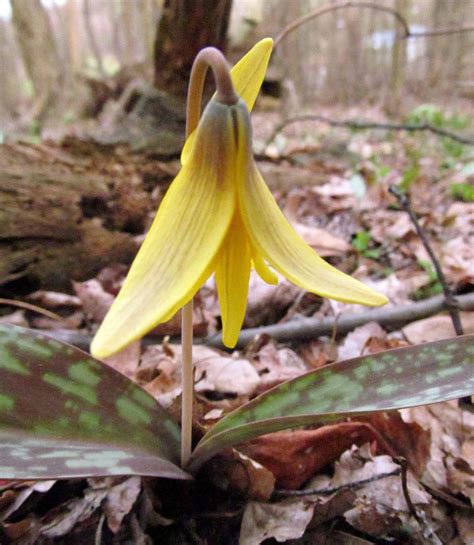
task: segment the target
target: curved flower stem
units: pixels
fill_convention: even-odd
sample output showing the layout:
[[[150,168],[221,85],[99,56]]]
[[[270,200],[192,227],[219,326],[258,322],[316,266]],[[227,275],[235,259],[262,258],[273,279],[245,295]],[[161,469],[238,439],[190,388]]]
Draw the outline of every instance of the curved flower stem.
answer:
[[[200,51],[193,64],[188,91],[186,126],[186,137],[187,139],[196,128],[200,119],[202,95],[206,73],[209,67],[212,69],[216,86],[216,94],[214,99],[225,104],[234,104],[239,100],[233,86],[230,74],[230,68],[223,54],[211,46]],[[193,336],[193,299],[182,308],[181,320],[182,326],[182,404],[181,427],[181,464],[184,468],[191,456],[194,391],[194,372],[192,356]]]
[[[186,138],[194,131],[198,124],[201,113],[201,103],[202,95],[206,73],[209,67],[212,69],[216,86],[216,94],[214,99],[225,104],[231,105],[236,103],[239,98],[234,89],[230,74],[230,68],[224,56],[218,49],[211,47],[207,47],[199,52],[194,62],[191,73],[187,99],[186,132]]]

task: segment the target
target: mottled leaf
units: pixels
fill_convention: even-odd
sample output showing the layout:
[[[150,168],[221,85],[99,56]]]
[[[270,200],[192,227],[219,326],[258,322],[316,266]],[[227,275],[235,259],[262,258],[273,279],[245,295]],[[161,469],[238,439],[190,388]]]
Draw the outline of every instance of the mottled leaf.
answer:
[[[103,363],[93,359],[86,353],[34,331],[12,326],[0,325],[0,478],[34,479],[133,474],[179,478],[189,477],[179,467],[180,432],[178,427],[152,397],[125,377]]]
[[[280,385],[229,414],[215,425],[199,443],[191,458],[189,468],[192,472],[216,452],[224,448],[267,433],[299,426],[331,422],[342,418],[433,403],[474,394],[474,334],[450,339],[382,352],[374,355],[359,357],[321,368]]]

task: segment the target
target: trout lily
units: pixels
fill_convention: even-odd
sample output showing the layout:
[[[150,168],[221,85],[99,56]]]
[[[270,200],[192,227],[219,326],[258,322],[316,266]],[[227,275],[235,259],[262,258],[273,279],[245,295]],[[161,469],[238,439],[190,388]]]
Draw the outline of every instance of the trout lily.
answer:
[[[100,358],[109,356],[145,334],[158,324],[168,320],[193,297],[206,280],[214,273],[221,308],[223,344],[231,348],[236,344],[245,315],[250,272],[253,267],[264,281],[275,284],[279,281],[274,270],[309,292],[341,301],[374,306],[386,304],[387,298],[331,266],[300,238],[280,210],[257,168],[253,156],[249,112],[252,108],[264,77],[272,49],[272,39],[265,39],[258,43],[231,71],[232,83],[239,98],[231,104],[221,102],[215,97],[209,101],[195,130],[188,139],[182,152],[182,168],[166,193],[150,230],[133,264],[121,290],[94,338],[91,349],[93,355]]]

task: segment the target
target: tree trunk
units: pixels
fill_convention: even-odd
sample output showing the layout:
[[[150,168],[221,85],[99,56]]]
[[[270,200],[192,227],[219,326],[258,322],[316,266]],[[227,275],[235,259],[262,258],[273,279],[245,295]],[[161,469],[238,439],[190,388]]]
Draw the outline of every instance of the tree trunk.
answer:
[[[136,35],[134,21],[134,17],[135,3],[127,0],[122,0],[119,7],[120,11],[120,18],[121,34],[123,39],[122,56],[122,66],[131,66],[136,62],[135,49],[136,42],[135,35]],[[143,28],[140,33],[144,33]]]
[[[165,0],[154,48],[154,87],[136,79],[127,86],[107,123],[103,123],[100,134],[95,135],[97,139],[105,143],[127,142],[137,150],[152,150],[161,156],[178,156],[184,142],[186,101],[187,90],[191,68],[196,55],[203,47],[212,45],[224,50],[232,0]]]
[[[93,25],[92,17],[91,8],[89,0],[83,0],[83,15],[85,27],[87,34],[89,42],[95,61],[97,69],[99,74],[102,79],[106,79],[107,75],[104,68],[103,64],[102,57],[98,43],[95,36]]]
[[[35,92],[35,117],[41,118],[61,94],[62,86],[62,78],[58,53],[47,14],[41,4],[40,0],[11,0],[12,14],[12,20],[17,40],[22,56],[25,67],[30,78]]]
[[[13,115],[18,104],[18,90],[19,80],[17,66],[13,52],[14,48],[14,40],[11,35],[10,28],[6,21],[0,19],[0,64],[2,76],[0,79],[0,121],[9,120]]]
[[[197,52],[205,46],[214,46],[225,51],[226,37],[232,0],[166,0],[158,28],[154,51],[155,63],[155,84],[158,89],[174,96],[186,96],[191,67]]]
[[[389,77],[388,88],[385,101],[385,111],[390,116],[400,116],[401,97],[406,77],[407,45],[407,39],[395,39],[392,47],[391,68]],[[409,5],[409,0],[395,0],[395,10],[408,21]],[[394,20],[394,25],[395,35],[398,35],[399,29],[399,25],[398,21]]]

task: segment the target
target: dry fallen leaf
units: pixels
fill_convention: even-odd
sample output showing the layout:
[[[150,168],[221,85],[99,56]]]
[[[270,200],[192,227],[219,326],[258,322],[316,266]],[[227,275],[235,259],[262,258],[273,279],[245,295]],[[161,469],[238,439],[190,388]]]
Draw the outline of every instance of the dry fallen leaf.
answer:
[[[278,432],[255,438],[239,446],[240,450],[272,471],[277,480],[277,487],[287,489],[297,489],[317,472],[336,460],[347,449],[354,444],[360,445],[369,442],[375,442],[378,438],[377,434],[367,424],[358,422],[345,422],[337,424],[324,426],[314,430],[301,430]]]
[[[474,545],[474,516],[472,516],[472,513],[465,513],[459,512],[454,514],[454,516],[459,534],[462,540],[465,545]]]
[[[117,533],[120,528],[123,519],[131,510],[136,501],[141,490],[141,481],[140,477],[131,477],[122,482],[108,488],[106,498],[102,508],[106,518],[108,526],[113,533]]]
[[[425,429],[431,430],[431,438],[430,456],[423,477],[424,482],[433,487],[455,495],[461,493],[474,504],[474,458],[470,455],[474,438],[474,414],[458,408],[457,402],[455,401],[402,410],[402,417],[408,422],[415,422]]]
[[[83,492],[83,496],[65,502],[45,515],[42,520],[41,535],[50,538],[58,538],[63,536],[70,532],[77,524],[90,518],[99,507],[107,495],[107,489],[94,489],[88,488]]]
[[[413,322],[405,326],[402,330],[404,335],[411,344],[417,344],[454,337],[456,333],[450,316],[446,314],[441,314]],[[465,334],[474,333],[474,312],[460,312],[461,321]]]
[[[96,323],[101,323],[103,320],[114,300],[114,296],[110,293],[106,292],[98,280],[93,279],[85,282],[74,282],[73,285],[74,291],[81,301],[84,313],[90,320]]]
[[[256,461],[235,449],[227,449],[213,458],[205,467],[205,471],[210,481],[216,485],[219,489],[232,493],[237,492],[252,500],[263,501],[268,501],[273,493],[275,486],[275,478],[271,472],[262,465]]]
[[[465,234],[449,240],[442,246],[441,261],[443,265],[443,269],[449,281],[456,284],[467,285],[474,283],[474,260],[473,256],[474,240],[474,236]]]
[[[306,225],[299,222],[292,221],[292,224],[295,229],[300,235],[317,253],[323,257],[342,256],[346,255],[354,251],[354,247],[343,239],[332,234],[327,230]]]
[[[246,507],[242,521],[240,534],[239,545],[258,545],[268,539],[273,538],[279,542],[284,542],[290,539],[300,538],[304,533],[312,518],[315,504],[315,500],[303,499],[287,499],[277,503],[249,502]]]
[[[253,357],[254,361],[254,366],[260,376],[260,383],[258,389],[258,394],[285,381],[295,378],[308,371],[308,368],[300,357],[292,350],[288,348],[278,348],[274,342],[270,341],[265,344]]]
[[[22,327],[29,327],[29,323],[25,316],[25,310],[18,310],[6,315],[0,316],[0,324],[5,324],[14,325]]]
[[[344,340],[338,349],[338,361],[349,359],[360,356],[366,353],[365,350],[369,339],[373,338],[386,339],[386,333],[377,322],[370,322],[368,323],[356,328],[346,336]]]
[[[50,309],[68,308],[79,309],[82,305],[81,299],[77,296],[64,293],[40,290],[29,295],[28,300],[42,307]]]
[[[396,536],[408,531],[414,539],[414,543],[425,543],[421,539],[424,531],[413,516],[406,501],[399,476],[385,476],[379,480],[375,477],[396,471],[400,467],[387,455],[373,457],[367,444],[359,448],[353,447],[344,453],[336,465],[334,477],[319,476],[308,483],[308,488],[331,488],[372,479],[374,480],[355,489],[356,498],[353,505],[344,515],[347,522],[359,530],[374,535],[390,534]],[[421,487],[416,479],[409,472],[407,476],[408,489],[412,503],[425,513],[429,525],[438,526],[445,522],[446,516],[444,512],[435,509],[436,503],[430,495]],[[428,517],[432,515],[434,522]]]
[[[295,301],[301,293],[301,289],[285,279],[280,278],[277,286],[265,283],[253,270],[250,279],[248,305],[244,325],[246,327],[256,327],[270,323],[274,323],[279,320],[284,313]]]
[[[126,376],[132,378],[138,367],[140,359],[141,349],[141,345],[140,341],[134,341],[119,352],[107,358],[103,359],[103,361],[116,370]]]
[[[357,199],[350,181],[340,176],[331,176],[329,182],[319,186],[315,186],[310,190],[318,196],[321,204],[323,206],[327,213],[331,213],[347,209],[355,208],[357,204]]]

